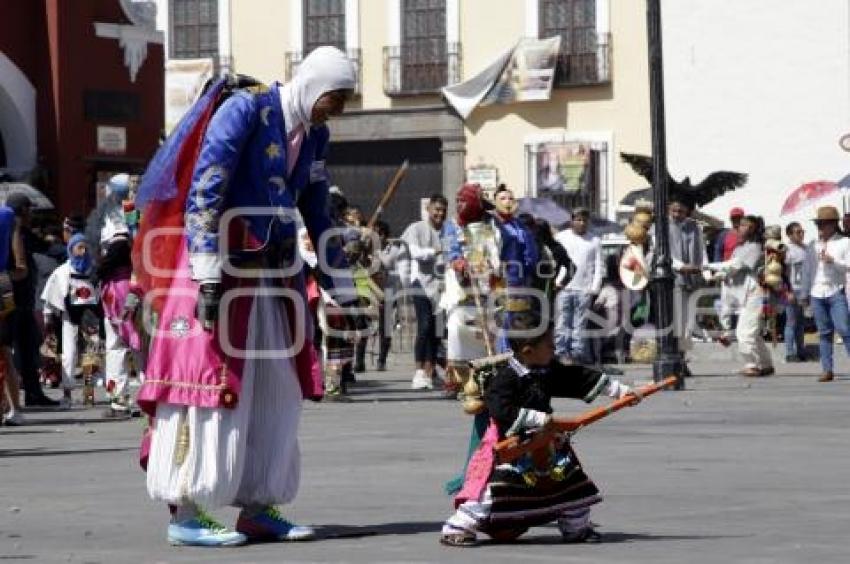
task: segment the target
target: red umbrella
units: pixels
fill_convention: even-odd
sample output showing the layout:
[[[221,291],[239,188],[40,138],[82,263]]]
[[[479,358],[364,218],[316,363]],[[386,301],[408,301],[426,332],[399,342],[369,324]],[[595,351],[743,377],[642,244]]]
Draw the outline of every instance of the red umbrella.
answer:
[[[824,197],[841,190],[840,186],[834,182],[822,180],[804,184],[793,191],[786,199],[781,210],[780,215],[786,215],[797,211]]]

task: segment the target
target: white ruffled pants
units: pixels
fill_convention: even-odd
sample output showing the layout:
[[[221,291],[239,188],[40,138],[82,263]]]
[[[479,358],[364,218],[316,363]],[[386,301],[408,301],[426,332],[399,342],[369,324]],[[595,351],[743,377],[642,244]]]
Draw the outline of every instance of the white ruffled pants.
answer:
[[[231,409],[216,409],[158,404],[147,473],[147,490],[153,499],[176,505],[191,502],[209,509],[230,505],[242,507],[288,503],[296,497],[300,479],[300,454],[297,436],[301,410],[302,394],[293,358],[248,358],[245,362],[240,395],[236,407]],[[267,352],[284,350],[282,343],[292,343],[280,301],[273,297],[258,297],[254,301],[248,325],[247,348]],[[182,464],[175,460],[182,421],[189,421],[189,447]]]

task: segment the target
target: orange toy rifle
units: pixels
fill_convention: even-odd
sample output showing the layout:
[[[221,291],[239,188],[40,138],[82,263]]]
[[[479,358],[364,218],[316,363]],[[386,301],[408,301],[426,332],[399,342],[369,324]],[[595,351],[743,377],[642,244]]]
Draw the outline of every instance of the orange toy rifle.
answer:
[[[638,404],[639,398],[651,395],[667,387],[676,385],[677,380],[676,376],[670,376],[661,382],[647,385],[639,389],[633,394],[628,395],[608,405],[589,410],[573,419],[566,419],[554,420],[545,428],[537,433],[529,440],[522,442],[515,435],[496,444],[494,449],[498,463],[510,463],[527,453],[536,451],[549,446],[556,434],[576,431],[626,407]]]

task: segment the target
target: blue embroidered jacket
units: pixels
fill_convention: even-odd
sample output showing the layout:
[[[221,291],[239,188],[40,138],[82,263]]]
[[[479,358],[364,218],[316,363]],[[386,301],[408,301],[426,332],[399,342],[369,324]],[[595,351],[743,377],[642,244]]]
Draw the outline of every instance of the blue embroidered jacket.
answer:
[[[312,241],[318,246],[322,234],[332,225],[328,208],[328,176],[324,165],[329,143],[329,130],[323,125],[312,127],[304,139],[292,175],[287,175],[287,148],[285,128],[278,91],[277,85],[270,88],[258,87],[236,91],[217,109],[208,126],[196,164],[186,206],[185,221],[190,255],[220,255],[224,228],[220,221],[227,210],[243,207],[263,208],[238,214],[246,223],[251,233],[260,243],[259,253],[271,258],[291,259],[295,255],[297,227],[292,220],[295,207],[299,210]],[[337,268],[347,267],[336,238],[330,238],[327,247],[327,263]],[[350,277],[347,284],[324,275],[320,281],[326,289],[350,285]],[[231,259],[246,248],[229,248]]]
[[[512,218],[506,221],[497,219],[496,223],[500,229],[502,245],[500,258],[503,264],[507,284],[509,288],[525,287],[529,286],[539,259],[537,247],[532,235],[517,219]]]

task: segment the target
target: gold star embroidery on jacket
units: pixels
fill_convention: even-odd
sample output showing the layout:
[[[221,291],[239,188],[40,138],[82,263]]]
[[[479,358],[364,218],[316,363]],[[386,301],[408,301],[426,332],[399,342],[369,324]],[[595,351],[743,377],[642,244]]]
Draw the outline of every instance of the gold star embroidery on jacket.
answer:
[[[270,143],[266,149],[266,153],[269,159],[273,159],[281,157],[281,145],[274,143]]]

